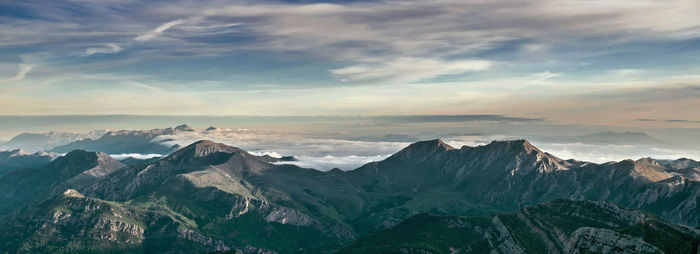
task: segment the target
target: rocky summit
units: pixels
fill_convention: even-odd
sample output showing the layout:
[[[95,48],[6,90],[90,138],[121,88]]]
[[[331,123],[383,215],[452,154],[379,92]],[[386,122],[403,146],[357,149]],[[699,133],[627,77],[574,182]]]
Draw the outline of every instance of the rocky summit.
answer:
[[[203,139],[155,161],[125,165],[102,153],[73,151],[41,168],[16,170],[0,178],[1,197],[0,248],[11,253],[97,252],[128,253],[200,253],[213,252],[252,253],[399,253],[581,253],[617,251],[621,253],[696,253],[698,246],[698,199],[697,162],[691,160],[663,161],[646,158],[601,164],[561,159],[542,151],[525,140],[495,141],[483,146],[454,148],[439,140],[417,142],[382,161],[373,162],[351,171],[334,170],[323,172],[253,155],[243,149]]]

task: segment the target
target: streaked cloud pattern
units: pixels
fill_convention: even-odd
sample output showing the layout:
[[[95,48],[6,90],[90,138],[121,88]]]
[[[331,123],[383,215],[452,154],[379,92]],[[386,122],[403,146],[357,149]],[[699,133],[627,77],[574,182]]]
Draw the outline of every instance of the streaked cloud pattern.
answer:
[[[481,0],[459,1],[438,0],[325,2],[321,1],[107,1],[64,0],[46,1],[0,2],[0,115],[74,114],[344,115],[497,114],[527,116],[534,113],[561,124],[636,125],[639,119],[671,119],[683,121],[648,121],[643,124],[665,127],[697,128],[699,99],[696,92],[700,79],[700,2],[693,0],[650,1],[568,0],[543,1]],[[670,100],[673,91],[691,91]]]

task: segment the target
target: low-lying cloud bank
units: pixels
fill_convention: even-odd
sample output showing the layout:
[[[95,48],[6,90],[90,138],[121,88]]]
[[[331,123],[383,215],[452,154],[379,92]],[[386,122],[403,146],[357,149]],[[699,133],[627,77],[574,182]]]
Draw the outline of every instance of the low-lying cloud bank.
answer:
[[[352,170],[370,162],[382,160],[408,146],[412,142],[379,141],[373,141],[369,139],[353,140],[349,137],[325,138],[308,134],[298,133],[294,134],[252,130],[248,129],[220,130],[213,131],[191,132],[157,137],[156,141],[164,140],[167,145],[177,145],[185,146],[198,140],[207,139],[239,147],[256,155],[269,155],[274,157],[293,156],[299,161],[279,163],[290,164],[326,171],[335,168],[339,168],[343,170]],[[573,159],[598,163],[648,157],[659,159],[700,158],[700,151],[681,146],[633,145],[543,142],[536,139],[527,139],[540,149],[563,159]],[[444,137],[436,136],[456,148],[464,146],[476,146],[485,145],[495,140],[521,139],[525,137],[502,135],[470,134],[472,135],[455,136],[445,135]]]
[[[293,164],[303,167],[312,168],[325,171],[337,168],[344,170],[351,170],[369,162],[381,160],[409,145],[411,142],[400,142],[362,141],[317,137],[306,134],[282,133],[244,129],[232,129],[213,131],[179,133],[174,135],[158,136],[155,141],[166,140],[165,145],[176,145],[185,146],[199,140],[207,139],[233,146],[239,147],[255,155],[269,155],[274,157],[289,156],[294,156],[298,161],[282,163]]]
[[[343,156],[335,156],[331,155],[321,156],[295,156],[296,161],[275,162],[274,164],[291,164],[306,168],[311,168],[319,170],[326,171],[336,168],[346,171],[358,168],[365,164],[376,161],[380,161],[390,156],[392,154],[385,154],[387,155],[364,156],[351,155]],[[263,155],[267,155],[279,158],[285,156],[275,152],[265,151],[263,152],[251,152],[252,154],[260,156]]]
[[[334,156],[328,155],[321,157],[297,156],[298,161],[284,162],[279,162],[275,164],[293,164],[300,167],[318,169],[318,170],[327,171],[336,168],[346,171],[358,168],[368,163],[376,161],[380,161],[390,156],[391,155],[362,156],[348,155],[350,156]]]
[[[540,143],[534,142],[532,143],[542,150],[564,159],[572,159],[602,163],[612,161],[618,161],[626,159],[637,159],[645,157],[650,157],[656,159],[674,159],[685,158],[696,159],[700,158],[700,151],[691,149],[671,148],[637,145],[596,145],[577,143]]]
[[[113,159],[121,160],[129,158],[133,158],[142,160],[160,157],[164,156],[160,154],[147,154],[131,153],[127,153],[125,154],[110,154],[110,157],[115,158]]]
[[[392,154],[407,146],[411,142],[380,142],[347,140],[338,138],[329,138],[314,136],[309,134],[293,133],[283,133],[267,131],[259,131],[247,129],[236,129],[232,130],[226,130],[195,132],[178,133],[174,135],[165,135],[157,137],[154,141],[164,141],[167,146],[174,145],[186,146],[196,141],[206,139],[234,146],[239,147],[250,152],[260,152],[273,151],[281,155],[320,157],[328,155],[337,156],[346,156],[350,155],[361,156],[372,156],[388,154]]]

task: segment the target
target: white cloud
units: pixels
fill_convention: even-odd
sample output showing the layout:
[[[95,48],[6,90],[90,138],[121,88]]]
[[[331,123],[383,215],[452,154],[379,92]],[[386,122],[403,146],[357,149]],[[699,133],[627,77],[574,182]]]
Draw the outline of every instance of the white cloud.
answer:
[[[336,168],[346,171],[356,169],[363,165],[371,162],[380,161],[390,156],[391,155],[362,156],[349,155],[347,156],[336,156],[328,155],[323,157],[301,156],[294,157],[299,161],[283,162],[278,162],[274,164],[291,164],[306,168],[311,168],[323,171],[327,171]]]
[[[135,41],[144,42],[153,39],[167,30],[178,25],[182,24],[186,21],[182,19],[178,19],[162,24],[154,29],[149,31],[134,38]]]
[[[159,154],[147,154],[131,153],[128,153],[124,154],[110,154],[109,156],[117,160],[121,160],[129,158],[142,159],[149,159],[159,157],[163,157],[163,155]]]
[[[205,139],[223,143],[233,146],[239,147],[254,154],[264,154],[274,151],[276,155],[282,155],[319,157],[323,157],[328,155],[335,156],[347,156],[351,155],[362,156],[372,156],[388,154],[392,154],[410,144],[406,142],[381,142],[355,141],[332,138],[313,137],[313,135],[293,133],[284,133],[268,131],[260,131],[244,129],[228,129],[215,132],[185,132],[172,135],[157,136],[156,141],[162,140],[166,140],[165,145],[175,145],[186,146],[196,141]]]
[[[283,133],[242,129],[228,129],[215,132],[195,132],[179,133],[175,135],[159,136],[155,140],[170,140],[164,144],[186,146],[196,141],[205,139],[223,143],[241,148],[255,155],[269,155],[274,157],[293,156],[300,161],[282,163],[293,164],[303,167],[314,168],[320,170],[329,170],[336,167],[346,170],[354,169],[366,163],[383,159],[407,146],[408,142],[385,142],[355,141],[332,138],[321,138],[306,134]]]
[[[700,151],[696,150],[679,148],[667,148],[651,146],[637,145],[627,145],[605,144],[598,145],[578,143],[557,143],[533,142],[534,145],[543,150],[563,159],[573,159],[598,163],[603,163],[611,161],[618,161],[628,159],[637,159],[646,157],[650,157],[656,159],[668,159],[691,158],[696,159],[700,158]]]
[[[172,27],[185,23],[185,20],[178,19],[163,24],[149,31],[134,38],[134,41],[141,42],[145,42],[153,39]],[[116,43],[109,43],[104,47],[93,47],[85,49],[84,56],[90,56],[94,54],[115,54],[125,50],[125,48],[131,47],[134,43],[126,43],[122,46]]]
[[[354,82],[371,81],[379,81],[412,82],[444,75],[464,73],[470,71],[481,71],[489,69],[491,65],[490,61],[478,60],[446,61],[435,59],[428,59],[408,57],[398,58],[374,63],[357,65],[331,70],[332,73],[341,79]]]
[[[390,156],[390,154],[384,155],[369,155],[365,156],[349,155],[342,156],[338,155],[312,156],[295,156],[296,161],[290,161],[276,162],[273,164],[291,164],[306,168],[311,168],[323,171],[327,171],[336,168],[347,171],[355,169],[363,165],[371,162],[380,161]],[[268,155],[276,158],[280,158],[284,155],[274,151],[250,151],[251,154],[258,156]]]
[[[217,132],[199,132],[179,133],[175,135],[157,137],[157,140],[174,139],[165,143],[169,145],[178,144],[184,147],[198,140],[207,139],[239,147],[255,155],[269,155],[274,157],[293,156],[299,161],[291,162],[281,162],[277,164],[289,164],[326,171],[336,167],[345,170],[352,170],[370,162],[382,160],[408,146],[410,142],[356,141],[339,138],[323,138],[313,137],[313,134],[299,134],[271,132],[240,129],[236,130],[224,130]],[[658,159],[677,159],[682,157],[696,159],[700,158],[700,151],[691,149],[660,147],[649,145],[587,144],[577,143],[559,143],[537,142],[529,139],[534,145],[544,151],[564,159],[574,159],[599,163],[629,159],[638,159],[644,157],[650,157]],[[473,147],[486,145],[495,140],[511,140],[524,138],[523,136],[505,135],[470,135],[466,136],[452,136],[442,139],[447,143],[458,149],[465,145]],[[373,133],[378,135],[395,129],[389,128],[381,130],[373,129]],[[455,127],[454,131],[462,130],[463,127]]]
[[[85,50],[85,55],[88,56],[95,54],[115,54],[120,52],[124,50],[122,47],[115,43],[110,43],[105,46],[107,47],[97,47],[89,48]]]
[[[32,70],[32,65],[28,64],[20,64],[18,65],[19,69],[18,72],[12,77],[6,78],[4,79],[0,79],[0,83],[18,81],[24,79],[28,73]]]

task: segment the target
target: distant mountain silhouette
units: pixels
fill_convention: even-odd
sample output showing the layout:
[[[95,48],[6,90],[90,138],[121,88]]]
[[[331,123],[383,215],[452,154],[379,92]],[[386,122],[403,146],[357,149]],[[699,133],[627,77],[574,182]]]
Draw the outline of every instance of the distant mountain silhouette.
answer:
[[[0,151],[0,176],[17,169],[26,168],[32,168],[41,167],[49,163],[55,157],[51,154],[42,152],[30,153],[26,152],[22,150],[17,149],[10,151]]]
[[[7,142],[3,143],[0,142],[0,149],[20,149],[31,152],[46,151],[58,146],[69,144],[69,143],[85,139],[95,139],[100,137],[107,132],[103,130],[98,130],[85,133],[51,132],[43,133],[22,133],[14,137]]]
[[[54,147],[49,151],[60,153],[66,153],[75,150],[83,150],[104,152],[110,154],[127,154],[131,153],[150,154],[168,154],[177,150],[179,146],[166,145],[165,142],[170,141],[166,139],[157,141],[153,139],[162,135],[170,135],[182,132],[191,132],[194,130],[187,125],[181,125],[174,128],[157,129],[147,130],[130,130],[110,131],[96,139],[85,139],[77,141],[64,145]]]

